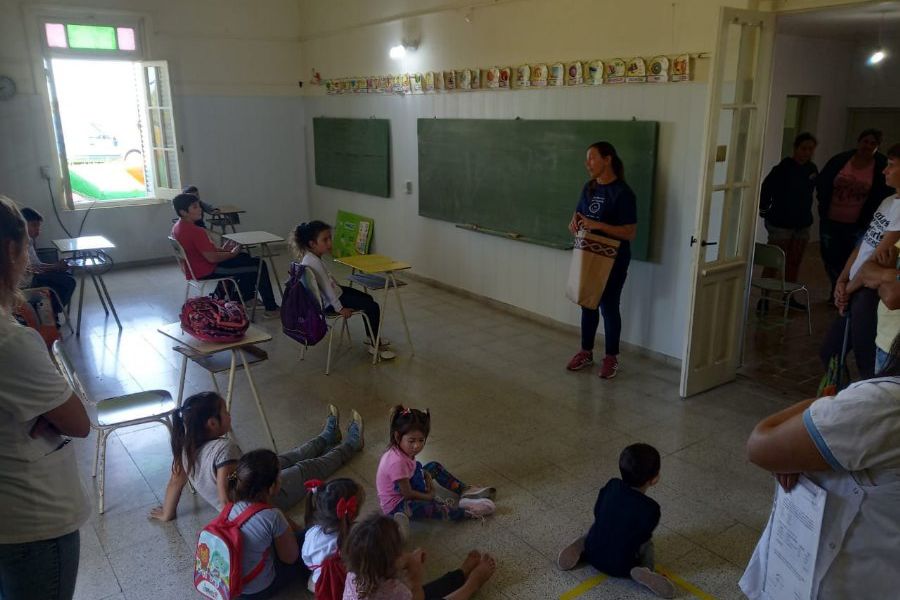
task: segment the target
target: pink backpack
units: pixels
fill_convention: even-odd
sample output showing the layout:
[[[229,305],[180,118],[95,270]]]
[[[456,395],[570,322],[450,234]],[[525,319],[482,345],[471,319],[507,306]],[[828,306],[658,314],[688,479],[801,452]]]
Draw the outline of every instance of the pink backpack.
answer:
[[[226,343],[240,341],[249,327],[249,321],[242,305],[237,302],[219,299],[213,296],[189,298],[183,305],[180,317],[183,330],[201,340],[213,343]]]
[[[241,572],[242,544],[240,529],[249,519],[262,510],[272,508],[268,504],[254,503],[247,507],[233,520],[228,519],[234,504],[229,502],[217,517],[203,528],[198,537],[195,559],[194,586],[203,596],[212,600],[233,600],[239,597],[245,585],[251,581],[262,572],[269,554],[268,549],[263,555],[259,563],[244,577]]]

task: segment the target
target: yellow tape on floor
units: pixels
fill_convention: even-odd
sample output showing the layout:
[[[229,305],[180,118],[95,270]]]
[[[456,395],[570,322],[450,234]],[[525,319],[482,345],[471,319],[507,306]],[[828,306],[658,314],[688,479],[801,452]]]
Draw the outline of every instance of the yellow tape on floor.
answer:
[[[717,599],[664,567],[656,566],[655,570],[669,578],[673,583],[701,600],[715,600]],[[607,580],[609,576],[605,574],[599,574],[584,581],[577,586],[566,592],[560,596],[559,600],[572,600]]]

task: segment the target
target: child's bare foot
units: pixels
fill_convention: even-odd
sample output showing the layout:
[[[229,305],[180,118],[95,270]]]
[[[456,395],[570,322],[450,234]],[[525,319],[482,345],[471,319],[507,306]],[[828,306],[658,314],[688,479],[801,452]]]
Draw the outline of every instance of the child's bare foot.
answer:
[[[474,581],[477,585],[479,587],[489,580],[496,570],[496,560],[489,554],[486,553],[481,556],[481,559],[476,567],[474,568],[467,581]]]
[[[471,573],[478,565],[481,560],[482,556],[480,552],[476,550],[473,550],[469,552],[467,557],[460,567],[467,579]]]

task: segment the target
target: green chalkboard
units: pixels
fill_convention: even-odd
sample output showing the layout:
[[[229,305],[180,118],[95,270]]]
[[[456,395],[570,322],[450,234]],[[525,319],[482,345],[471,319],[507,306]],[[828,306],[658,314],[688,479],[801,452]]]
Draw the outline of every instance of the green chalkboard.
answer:
[[[572,237],[567,228],[588,175],[584,165],[586,149],[593,142],[605,140],[613,144],[624,163],[626,180],[637,196],[638,234],[632,245],[633,259],[647,260],[655,171],[658,123],[649,121],[500,120],[479,119],[418,119],[419,192],[419,215],[445,220],[488,233],[505,235],[513,239],[564,248],[571,246]]]
[[[390,197],[390,135],[389,120],[380,119],[313,118],[314,137],[315,181],[317,185],[352,191],[371,195]]]

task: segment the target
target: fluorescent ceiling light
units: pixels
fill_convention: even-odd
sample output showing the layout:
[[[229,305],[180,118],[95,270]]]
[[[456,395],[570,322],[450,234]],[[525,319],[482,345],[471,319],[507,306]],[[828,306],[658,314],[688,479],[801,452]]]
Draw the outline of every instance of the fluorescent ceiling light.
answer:
[[[390,58],[397,60],[402,58],[406,55],[406,50],[403,45],[396,45],[398,46],[391,47],[389,53]]]

